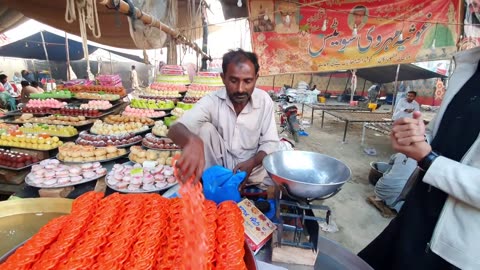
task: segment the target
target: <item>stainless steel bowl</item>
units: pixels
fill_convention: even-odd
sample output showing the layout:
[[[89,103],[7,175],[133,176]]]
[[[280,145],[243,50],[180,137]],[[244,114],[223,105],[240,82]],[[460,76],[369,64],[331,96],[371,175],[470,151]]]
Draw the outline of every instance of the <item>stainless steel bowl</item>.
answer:
[[[341,186],[351,178],[351,170],[344,163],[337,159],[319,153],[303,151],[279,151],[266,156],[263,161],[263,165],[266,170],[274,182],[281,186],[284,186],[289,194],[304,199],[321,199],[333,195],[340,190]]]

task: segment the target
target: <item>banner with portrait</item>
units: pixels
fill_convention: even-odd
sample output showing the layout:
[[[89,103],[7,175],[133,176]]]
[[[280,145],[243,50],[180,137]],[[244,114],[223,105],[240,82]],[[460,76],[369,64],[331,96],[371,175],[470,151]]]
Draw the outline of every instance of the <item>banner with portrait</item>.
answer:
[[[449,59],[456,50],[460,27],[458,23],[460,19],[459,8],[462,0],[436,0],[432,1],[412,0],[376,0],[350,1],[330,0],[323,1],[309,0],[290,1],[278,0],[252,0],[248,1],[252,32],[252,43],[254,50],[259,56],[261,68],[260,75],[270,75],[290,73],[305,73],[333,71],[405,63],[445,59]]]
[[[464,50],[469,49],[480,46],[480,0],[464,0],[465,7],[464,30],[464,36],[461,42],[460,46],[460,50]]]

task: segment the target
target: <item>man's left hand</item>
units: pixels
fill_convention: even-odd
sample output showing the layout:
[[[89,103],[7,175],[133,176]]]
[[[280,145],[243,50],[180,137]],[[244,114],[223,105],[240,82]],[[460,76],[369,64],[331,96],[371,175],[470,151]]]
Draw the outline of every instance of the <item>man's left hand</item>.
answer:
[[[247,174],[244,181],[247,179],[253,170],[255,166],[255,160],[256,159],[253,158],[249,159],[236,165],[234,169],[233,170],[234,173],[237,173],[241,171],[246,172]]]

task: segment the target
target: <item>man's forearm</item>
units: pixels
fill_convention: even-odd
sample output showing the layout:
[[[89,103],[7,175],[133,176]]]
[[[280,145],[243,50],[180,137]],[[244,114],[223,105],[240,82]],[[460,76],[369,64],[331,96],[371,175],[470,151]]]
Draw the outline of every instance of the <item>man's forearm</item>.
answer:
[[[176,123],[170,128],[168,133],[167,136],[176,144],[182,147],[184,147],[189,141],[190,140],[197,137],[194,133],[193,133],[184,125],[180,123]]]
[[[262,164],[263,160],[267,154],[265,153],[267,152],[265,152],[261,150],[262,151],[257,152],[257,154],[253,157],[255,166],[253,167],[256,167]]]

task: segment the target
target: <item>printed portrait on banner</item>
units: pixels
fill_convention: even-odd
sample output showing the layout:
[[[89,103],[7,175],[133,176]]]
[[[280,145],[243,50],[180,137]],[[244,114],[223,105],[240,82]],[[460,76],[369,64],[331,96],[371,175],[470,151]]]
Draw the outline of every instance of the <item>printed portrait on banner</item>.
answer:
[[[362,5],[357,5],[351,10],[349,15],[348,16],[348,25],[351,30],[358,29],[356,30],[360,30],[367,24],[368,18],[368,10],[366,6]]]
[[[289,2],[278,0],[275,3],[275,13],[276,23],[275,32],[281,34],[298,33],[299,29],[298,20],[299,22],[299,10],[297,4]]]
[[[274,4],[273,0],[267,0],[265,1],[256,1],[251,3],[251,8],[252,12],[250,17],[254,18],[253,21],[253,32],[270,32],[275,30]]]
[[[464,31],[465,35],[463,39],[460,44],[460,50],[465,50],[470,49],[476,47],[480,45],[480,0],[465,0],[465,8]]]

